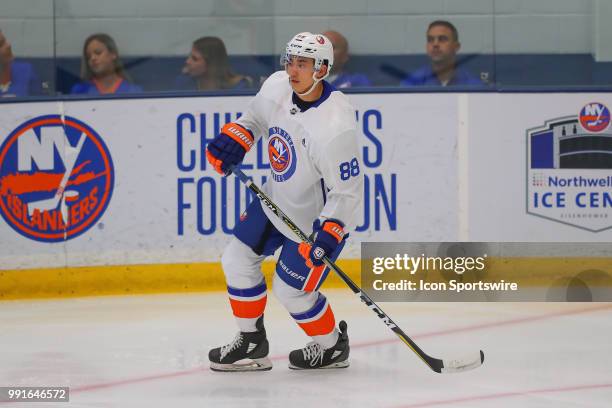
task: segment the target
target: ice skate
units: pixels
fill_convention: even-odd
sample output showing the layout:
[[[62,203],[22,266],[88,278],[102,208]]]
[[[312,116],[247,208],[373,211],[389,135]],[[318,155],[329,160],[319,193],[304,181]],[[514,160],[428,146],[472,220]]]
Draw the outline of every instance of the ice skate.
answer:
[[[211,350],[209,353],[210,367],[212,371],[260,371],[271,370],[272,364],[268,357],[269,347],[263,322],[263,315],[256,322],[257,332],[239,332],[231,343]]]
[[[332,348],[325,349],[319,344],[315,342],[310,342],[307,346],[302,349],[292,351],[289,356],[289,368],[298,370],[307,369],[318,369],[341,368],[345,368],[349,366],[349,341],[347,333],[347,325],[345,321],[341,321],[339,325],[340,334],[336,343]]]

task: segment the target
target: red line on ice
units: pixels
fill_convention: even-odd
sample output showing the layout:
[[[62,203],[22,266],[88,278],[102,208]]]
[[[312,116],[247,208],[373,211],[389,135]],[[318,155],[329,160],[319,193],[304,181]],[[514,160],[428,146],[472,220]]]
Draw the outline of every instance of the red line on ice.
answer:
[[[398,406],[397,408],[422,408],[436,406],[470,402],[476,401],[497,399],[538,394],[572,392],[584,390],[589,390],[612,387],[612,383],[606,384],[590,384],[552,388],[548,388],[510,392],[487,394],[470,396],[451,399],[430,401],[407,405]]]
[[[598,305],[599,306],[550,313],[541,315],[487,323],[443,330],[414,335],[413,338],[423,338],[441,336],[457,333],[519,324],[559,317],[595,312],[603,310],[612,309],[612,305],[608,304]],[[208,367],[199,367],[191,369],[175,372],[154,375],[81,386],[75,387],[71,387],[70,393],[77,393],[91,391],[157,380],[175,378],[190,375],[197,373],[210,372]],[[612,384],[601,384],[597,385],[589,385],[561,388],[553,388],[541,390],[499,394],[493,394],[481,396],[465,397],[468,400],[502,398],[503,397],[533,393],[537,393],[570,391],[584,389],[611,387]],[[352,344],[351,349],[362,348],[400,342],[398,338]],[[459,398],[458,400],[438,401],[427,402],[422,404],[443,404],[455,402],[463,402]],[[277,356],[271,356],[270,359],[275,361],[288,359],[286,355],[281,355]],[[408,408],[425,407],[431,405],[410,405],[401,408]]]

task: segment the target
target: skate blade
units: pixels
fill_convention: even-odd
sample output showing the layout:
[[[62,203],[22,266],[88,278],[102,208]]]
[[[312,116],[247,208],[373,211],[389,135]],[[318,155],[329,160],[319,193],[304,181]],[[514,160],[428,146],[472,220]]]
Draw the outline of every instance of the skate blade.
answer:
[[[210,362],[210,369],[214,371],[221,372],[236,372],[259,371],[266,371],[272,369],[272,362],[266,357],[262,358],[256,359],[246,359],[240,360],[232,364],[225,364]]]
[[[294,366],[293,364],[289,363],[289,368],[295,370],[310,370],[329,369],[342,368],[346,368],[350,366],[350,364],[348,360],[344,360],[344,361],[333,363],[323,367],[318,367],[306,368]]]

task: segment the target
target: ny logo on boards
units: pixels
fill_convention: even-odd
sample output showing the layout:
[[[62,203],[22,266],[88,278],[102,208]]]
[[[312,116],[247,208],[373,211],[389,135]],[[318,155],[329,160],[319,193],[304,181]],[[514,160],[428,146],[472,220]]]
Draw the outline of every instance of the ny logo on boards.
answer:
[[[42,242],[59,242],[74,238],[84,233],[98,221],[106,209],[111,198],[114,184],[114,168],[110,154],[101,137],[88,125],[72,117],[56,115],[48,115],[34,118],[20,125],[8,135],[0,147],[0,213],[4,219],[15,231],[28,238]]]
[[[610,130],[610,112],[607,106],[599,102],[590,102],[583,106],[576,115],[547,120],[544,125],[527,131],[527,192],[527,213],[590,231],[597,232],[612,228],[612,134]]]

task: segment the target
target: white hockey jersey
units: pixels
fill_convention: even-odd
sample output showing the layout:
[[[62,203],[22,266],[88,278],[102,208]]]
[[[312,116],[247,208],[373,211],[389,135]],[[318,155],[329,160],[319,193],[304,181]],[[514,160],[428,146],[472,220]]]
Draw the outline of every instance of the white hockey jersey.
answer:
[[[355,228],[357,211],[363,197],[363,172],[357,139],[355,111],[344,94],[339,91],[324,92],[322,98],[303,113],[292,101],[293,92],[286,72],[278,71],[269,77],[251,102],[247,111],[236,121],[252,132],[257,140],[262,136],[266,138],[272,175],[261,189],[307,234],[312,230],[312,224],[315,219],[337,219],[344,223],[347,232]],[[298,241],[294,234],[267,207],[263,206],[264,211],[277,229],[290,239]]]

